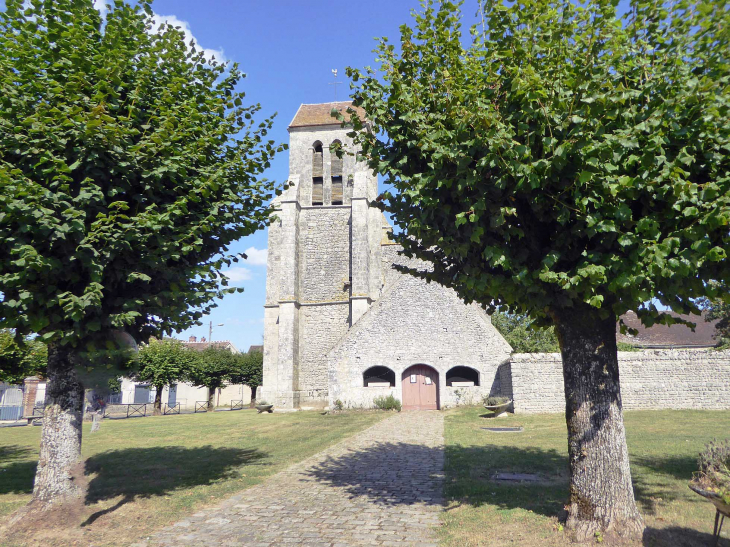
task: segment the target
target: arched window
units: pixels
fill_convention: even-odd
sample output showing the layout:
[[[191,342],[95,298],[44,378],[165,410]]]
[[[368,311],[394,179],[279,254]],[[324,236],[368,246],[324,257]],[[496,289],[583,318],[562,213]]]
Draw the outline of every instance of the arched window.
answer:
[[[334,150],[339,147],[341,147],[341,143],[339,140],[335,140],[330,147],[332,191],[332,205],[343,205],[343,179],[342,158],[338,158]]]
[[[374,366],[363,372],[363,383],[364,387],[395,387],[395,372],[388,368],[383,366]]]
[[[477,370],[466,366],[455,366],[446,373],[446,385],[456,387],[479,386],[479,374]]]
[[[312,205],[323,205],[323,157],[322,142],[316,141],[313,145],[312,170]]]

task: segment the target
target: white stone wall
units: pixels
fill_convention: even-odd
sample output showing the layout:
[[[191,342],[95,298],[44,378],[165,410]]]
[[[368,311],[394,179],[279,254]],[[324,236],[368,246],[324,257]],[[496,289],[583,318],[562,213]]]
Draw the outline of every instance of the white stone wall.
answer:
[[[646,409],[730,409],[730,352],[707,350],[648,350],[640,352],[619,352],[619,369],[623,406],[625,410]],[[561,354],[536,354],[513,354],[510,363],[515,412],[531,413],[552,412],[564,412],[565,404]]]
[[[460,404],[478,403],[484,395],[501,391],[500,365],[508,361],[511,348],[491,324],[490,319],[482,309],[474,305],[465,305],[452,290],[409,276],[401,275],[345,336],[341,344],[328,355],[329,367],[329,401],[331,406],[338,399],[347,407],[371,408],[375,397],[392,393],[398,399],[402,398],[402,373],[413,364],[427,364],[439,373],[439,400],[441,409]],[[459,388],[446,386],[446,373],[450,368],[461,365],[471,367],[480,373],[480,386]],[[373,366],[385,366],[394,371],[396,383],[394,387],[363,387],[363,372]]]

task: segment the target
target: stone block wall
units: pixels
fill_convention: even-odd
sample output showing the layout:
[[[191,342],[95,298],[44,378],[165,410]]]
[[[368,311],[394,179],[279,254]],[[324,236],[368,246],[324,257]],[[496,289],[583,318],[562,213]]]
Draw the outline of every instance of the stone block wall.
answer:
[[[509,359],[510,347],[491,324],[489,317],[477,305],[465,305],[453,291],[435,283],[429,283],[411,276],[400,276],[349,331],[340,343],[329,355],[329,405],[339,399],[346,407],[371,408],[376,396],[392,394],[400,400],[402,396],[402,377],[407,368],[416,364],[428,365],[438,372],[438,387],[440,407],[444,408],[458,404],[478,403],[483,396],[494,392],[500,385],[500,366]],[[454,366],[467,366],[479,371],[480,386],[455,388],[446,385],[446,374]],[[372,366],[384,366],[395,372],[395,387],[363,387],[363,373]]]
[[[730,351],[698,350],[648,350],[639,352],[618,352],[623,406],[625,410],[650,409],[730,409]],[[510,363],[512,387],[515,412],[531,413],[564,412],[565,404],[561,354],[536,353],[532,354],[513,354]]]

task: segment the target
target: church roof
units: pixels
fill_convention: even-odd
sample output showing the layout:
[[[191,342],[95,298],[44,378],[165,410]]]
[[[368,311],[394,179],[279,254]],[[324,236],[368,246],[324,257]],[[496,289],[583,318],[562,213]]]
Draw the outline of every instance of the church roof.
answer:
[[[356,111],[361,118],[365,118],[365,111],[359,107],[353,107],[351,101],[345,101],[341,102],[334,102],[315,104],[301,104],[289,127],[288,128],[340,124],[339,121],[331,116],[332,109],[335,108],[343,114],[347,118],[346,110],[351,107]]]

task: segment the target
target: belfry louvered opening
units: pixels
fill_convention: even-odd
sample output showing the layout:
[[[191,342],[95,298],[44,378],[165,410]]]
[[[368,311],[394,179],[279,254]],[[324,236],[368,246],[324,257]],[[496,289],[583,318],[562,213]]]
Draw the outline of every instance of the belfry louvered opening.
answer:
[[[312,205],[323,205],[324,192],[323,189],[323,155],[322,142],[316,141],[313,146],[312,167]]]
[[[338,140],[334,140],[330,147],[332,187],[332,195],[331,199],[332,205],[343,205],[343,162],[342,158],[339,158],[334,150],[341,148],[341,142]]]

